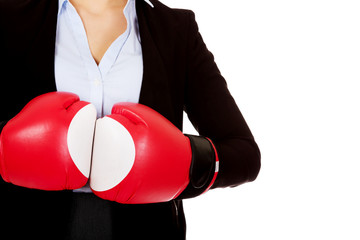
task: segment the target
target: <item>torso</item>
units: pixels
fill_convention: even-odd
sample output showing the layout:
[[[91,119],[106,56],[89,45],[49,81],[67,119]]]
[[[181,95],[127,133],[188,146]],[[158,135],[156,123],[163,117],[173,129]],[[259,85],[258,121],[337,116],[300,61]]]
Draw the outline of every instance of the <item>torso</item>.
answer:
[[[106,51],[112,43],[115,40],[123,33],[124,33],[127,27],[127,22],[125,16],[123,12],[123,7],[113,8],[104,12],[100,14],[91,12],[71,1],[81,18],[85,28],[89,45],[93,58],[98,65]]]

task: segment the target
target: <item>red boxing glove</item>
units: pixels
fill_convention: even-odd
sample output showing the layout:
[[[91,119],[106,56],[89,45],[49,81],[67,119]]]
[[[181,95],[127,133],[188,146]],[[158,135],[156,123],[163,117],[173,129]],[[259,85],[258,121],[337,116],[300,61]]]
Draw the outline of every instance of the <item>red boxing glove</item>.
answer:
[[[53,190],[76,189],[85,185],[88,179],[90,168],[93,138],[96,116],[96,111],[94,106],[88,102],[80,101],[78,96],[72,93],[56,92],[51,92],[37,97],[32,100],[12,119],[4,126],[0,136],[0,171],[2,178],[6,181],[20,186],[44,190]]]
[[[112,110],[112,114],[96,121],[96,127],[90,181],[90,185],[94,193],[101,198],[122,203],[151,203],[168,201],[177,197],[189,184],[189,173],[192,157],[192,153],[189,139],[167,119],[152,109],[140,104],[127,103],[115,104]]]

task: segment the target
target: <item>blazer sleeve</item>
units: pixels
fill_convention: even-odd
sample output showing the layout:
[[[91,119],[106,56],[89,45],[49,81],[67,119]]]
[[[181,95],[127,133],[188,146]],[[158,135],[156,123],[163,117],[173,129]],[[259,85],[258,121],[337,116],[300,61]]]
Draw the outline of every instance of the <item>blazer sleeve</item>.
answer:
[[[211,140],[216,150],[219,161],[219,171],[216,180],[212,186],[214,188],[234,187],[244,183],[255,180],[260,170],[260,151],[249,128],[240,111],[229,91],[225,80],[221,74],[215,62],[212,54],[207,48],[199,32],[194,13],[189,11],[189,22],[187,50],[187,81],[185,89],[185,104],[184,109],[187,114],[189,119],[200,135]]]
[[[8,121],[0,121],[0,135],[1,133],[3,128],[7,122]]]

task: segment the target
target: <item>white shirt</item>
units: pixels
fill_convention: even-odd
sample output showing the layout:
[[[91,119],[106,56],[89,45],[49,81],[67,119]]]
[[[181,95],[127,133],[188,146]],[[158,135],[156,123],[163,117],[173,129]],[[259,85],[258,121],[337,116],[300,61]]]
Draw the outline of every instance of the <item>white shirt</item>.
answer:
[[[128,0],[123,12],[127,21],[127,26],[126,31],[117,38],[110,46],[105,53],[98,66],[92,56],[88,42],[86,32],[84,26],[80,17],[73,5],[67,0],[59,0],[59,6],[56,37],[55,58],[55,74],[56,86],[58,91],[72,92],[78,95],[80,99],[94,104],[96,108],[98,118],[111,113],[112,106],[116,103],[121,102],[132,102],[137,103],[139,99],[143,73],[143,67],[142,52],[139,31],[135,6],[135,0]],[[92,191],[86,186],[76,191],[88,192]],[[149,5],[153,7],[151,3],[145,0]]]
[[[56,86],[58,91],[72,92],[78,95],[81,100],[88,101],[94,104],[96,108],[99,117],[110,114],[113,104],[119,102],[138,102],[139,98],[143,72],[142,51],[141,46],[135,6],[135,0],[129,0],[124,8],[124,12],[127,22],[127,30],[115,40],[106,51],[98,66],[91,54],[84,26],[81,19],[73,5],[67,0],[59,0],[59,8],[56,38],[55,59],[55,72]]]

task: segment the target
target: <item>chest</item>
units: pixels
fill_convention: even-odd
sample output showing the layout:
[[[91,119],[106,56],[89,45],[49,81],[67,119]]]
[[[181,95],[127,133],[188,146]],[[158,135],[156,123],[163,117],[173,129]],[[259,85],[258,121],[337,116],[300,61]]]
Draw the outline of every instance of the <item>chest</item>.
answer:
[[[4,81],[1,90],[0,102],[11,102],[0,113],[0,119],[8,119],[14,116],[32,98],[43,93],[56,90],[54,74],[54,51],[56,39],[56,33],[58,6],[57,1],[49,1],[41,0],[36,3],[28,1],[34,11],[24,11],[18,6],[12,10],[7,9],[7,4],[0,3],[0,17],[12,22],[10,29],[4,28],[0,43],[7,43],[0,46],[4,61],[0,60],[3,76],[10,76],[11,81]],[[173,23],[189,22],[182,19],[171,19],[165,23],[162,14],[153,13],[154,9],[144,10],[144,1],[136,1],[138,14],[139,31],[143,53],[144,70],[141,88],[140,102],[153,108],[174,122],[177,126],[181,127],[182,101],[182,87],[185,73],[183,69],[185,65],[184,56],[186,52],[185,44],[176,44],[187,42],[183,39],[186,34],[186,29],[182,29],[182,24],[177,24],[175,28]],[[125,28],[125,20],[119,22],[123,24],[121,29],[118,20],[114,20],[116,16],[124,20],[124,16],[119,15],[111,16],[109,22],[114,24],[109,25],[107,21],[96,21],[94,25],[85,14],[81,13],[93,54],[96,59],[100,59],[109,44],[104,43],[113,41]],[[102,39],[111,39],[101,42],[97,46],[92,39]],[[119,30],[117,32],[107,28],[109,26]],[[97,33],[95,29],[100,29],[102,34]],[[174,106],[178,106],[178,110],[174,111]],[[9,92],[13,97],[9,99]],[[98,26],[96,22],[102,22]],[[97,52],[96,49],[104,49]]]
[[[90,50],[93,57],[96,63],[99,64],[102,58],[107,50],[114,41],[123,33],[124,33],[127,27],[127,22],[124,14],[121,10],[116,11],[112,11],[107,14],[99,15],[93,14],[82,10],[78,10],[79,15],[83,23],[86,33]]]
[[[55,78],[57,90],[76,93],[81,99],[93,103],[95,106],[99,117],[110,113],[114,103],[119,102],[138,102],[143,76],[143,67],[141,46],[138,40],[135,21],[131,14],[131,11],[126,11],[126,21],[121,19],[121,15],[114,15],[110,18],[98,16],[88,18],[86,13],[81,16],[70,7],[67,12],[63,12],[58,19],[55,64]],[[125,34],[122,34],[123,30],[121,23],[126,23],[127,30]]]

